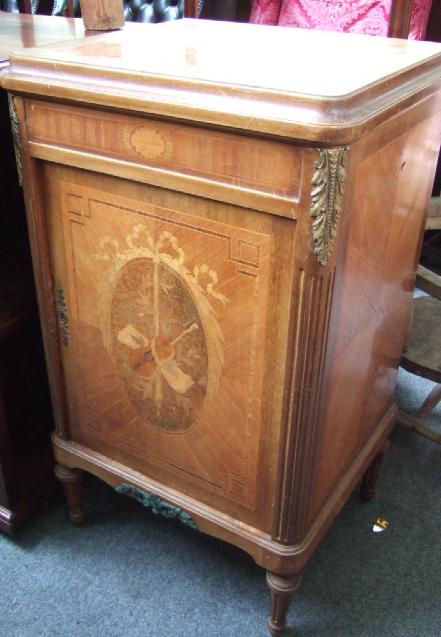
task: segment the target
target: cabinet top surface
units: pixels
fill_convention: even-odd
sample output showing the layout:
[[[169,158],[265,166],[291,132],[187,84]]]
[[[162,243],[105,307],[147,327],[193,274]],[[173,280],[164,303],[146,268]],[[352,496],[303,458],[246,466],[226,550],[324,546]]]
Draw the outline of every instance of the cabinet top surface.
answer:
[[[82,19],[67,18],[37,15],[9,13],[0,11],[0,66],[9,60],[11,52],[17,49],[40,46],[58,42],[84,38],[85,32]]]
[[[352,125],[438,81],[441,76],[441,45],[433,43],[245,24],[195,20],[181,20],[162,24],[129,25],[124,30],[19,52],[11,56],[12,65],[5,87],[22,90],[24,86],[37,88],[39,79],[46,84],[45,93],[60,97],[60,87],[64,87],[64,96],[73,98],[70,90],[81,87],[85,92],[80,100],[137,109],[143,101],[143,111],[153,103],[164,106],[154,111],[169,114],[174,105],[180,107],[179,116],[193,119],[237,126],[236,117],[248,116],[247,127],[258,129],[257,121],[329,126]],[[216,114],[231,115],[230,121],[217,122]],[[105,95],[113,95],[110,103]],[[50,85],[58,87],[53,93]]]

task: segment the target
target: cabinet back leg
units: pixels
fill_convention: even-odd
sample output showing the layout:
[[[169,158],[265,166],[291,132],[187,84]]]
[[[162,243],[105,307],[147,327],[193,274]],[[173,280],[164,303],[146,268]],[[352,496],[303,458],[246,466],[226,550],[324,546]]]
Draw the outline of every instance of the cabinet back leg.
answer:
[[[374,498],[378,478],[381,465],[385,454],[389,447],[389,442],[387,441],[374,458],[365,473],[362,480],[360,488],[360,495],[363,501],[368,502]]]
[[[274,637],[281,635],[284,631],[286,627],[286,619],[292,598],[299,587],[301,582],[301,575],[297,574],[286,576],[281,576],[268,571],[266,577],[267,584],[270,589],[271,595],[271,609],[270,616],[268,620],[268,627],[271,634]]]
[[[72,469],[59,464],[57,464],[55,468],[55,474],[61,483],[67,503],[70,519],[74,524],[81,525],[84,521],[84,514],[82,500],[82,483],[83,471],[76,469]]]

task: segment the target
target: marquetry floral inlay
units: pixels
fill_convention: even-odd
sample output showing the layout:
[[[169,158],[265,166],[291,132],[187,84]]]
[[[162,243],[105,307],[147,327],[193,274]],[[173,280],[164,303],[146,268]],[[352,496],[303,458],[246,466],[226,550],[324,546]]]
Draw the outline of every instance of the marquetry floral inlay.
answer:
[[[172,153],[173,147],[171,138],[167,135],[149,127],[141,126],[127,126],[124,132],[124,142],[127,149],[134,151],[139,155],[148,160],[169,159]]]
[[[217,391],[223,364],[223,337],[211,299],[218,301],[223,306],[228,300],[217,289],[219,283],[217,272],[205,263],[188,268],[186,255],[177,238],[168,231],[163,231],[155,238],[146,226],[137,223],[125,238],[125,246],[110,237],[102,238],[101,251],[94,258],[109,265],[101,290],[103,311],[101,322],[104,343],[117,368],[129,400],[144,421],[167,432],[183,432],[194,423],[208,396],[213,396]]]

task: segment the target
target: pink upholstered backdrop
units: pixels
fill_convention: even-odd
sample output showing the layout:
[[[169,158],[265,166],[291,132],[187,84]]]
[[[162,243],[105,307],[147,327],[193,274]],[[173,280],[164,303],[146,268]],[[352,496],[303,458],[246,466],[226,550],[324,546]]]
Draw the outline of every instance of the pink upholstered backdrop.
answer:
[[[387,36],[392,0],[253,0],[250,18],[250,22],[263,24],[348,32],[355,32],[373,35]],[[409,37],[413,39],[423,39],[425,34],[432,0],[414,0]]]

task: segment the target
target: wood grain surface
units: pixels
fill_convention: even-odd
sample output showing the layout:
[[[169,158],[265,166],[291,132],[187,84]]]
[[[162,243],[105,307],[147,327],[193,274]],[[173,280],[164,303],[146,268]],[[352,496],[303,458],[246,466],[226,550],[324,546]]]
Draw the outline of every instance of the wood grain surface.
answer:
[[[59,18],[54,19],[50,16],[22,14],[11,13],[0,11],[0,68],[8,62],[11,52],[24,48],[36,47],[57,42],[83,38],[85,34],[85,30],[81,19]]]
[[[245,217],[239,209],[102,177],[99,184],[94,175],[47,165],[43,174],[53,194],[48,202],[52,257],[56,270],[55,286],[63,288],[69,315],[69,347],[62,347],[70,386],[77,388],[70,398],[71,434],[81,442],[99,450],[101,442],[114,448],[112,454],[125,463],[135,462],[142,471],[159,477],[169,473],[172,486],[184,488],[185,481],[195,485],[204,501],[213,502],[213,493],[254,510],[258,482],[264,485],[268,477],[262,472],[257,473],[264,378],[278,372],[265,366],[265,339],[283,329],[281,316],[275,318],[271,305],[281,286],[270,287],[271,254],[277,244],[289,251],[295,237],[295,223],[249,213]],[[123,444],[120,425],[125,422]]]
[[[240,135],[204,130],[190,126],[118,115],[89,109],[70,108],[33,101],[27,104],[27,117],[30,140],[33,142],[70,148],[124,160],[147,166],[160,167],[176,173],[199,176],[218,182],[264,192],[288,199],[298,200],[302,167],[302,149],[297,146],[260,139],[250,139]]]
[[[123,3],[119,0],[80,0],[81,13],[85,29],[93,31],[108,31],[123,28],[125,23],[124,16]]]
[[[21,53],[12,55],[10,74],[2,80],[5,86],[46,96],[48,84],[54,97],[99,104],[104,100],[107,107],[127,109],[183,119],[337,145],[350,143],[393,115],[399,103],[401,108],[414,102],[416,96],[433,93],[441,76],[440,67],[441,45],[432,43],[390,39],[377,39],[365,36],[195,20],[179,20],[168,23],[138,25],[76,44],[72,43],[48,48],[43,55],[38,49]],[[302,64],[282,65],[280,60],[302,60]],[[243,55],[244,45],[248,55]]]

